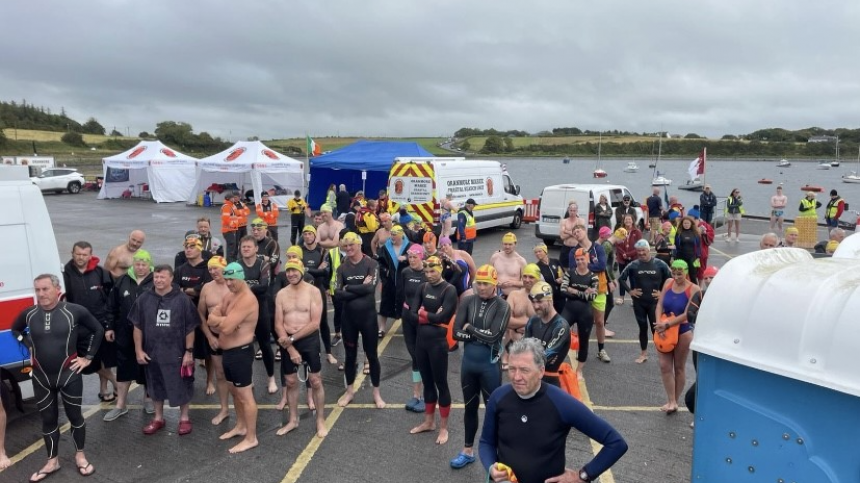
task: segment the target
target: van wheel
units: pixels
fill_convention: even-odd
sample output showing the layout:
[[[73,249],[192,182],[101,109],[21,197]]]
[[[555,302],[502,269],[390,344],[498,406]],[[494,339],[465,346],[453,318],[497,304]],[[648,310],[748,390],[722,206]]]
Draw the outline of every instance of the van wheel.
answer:
[[[76,182],[73,182],[69,183],[68,188],[69,193],[74,194],[78,194],[81,190],[81,185],[80,183],[75,181]]]
[[[518,229],[521,227],[522,221],[522,211],[518,210],[517,210],[514,217],[513,221],[510,225],[510,228],[514,229]]]

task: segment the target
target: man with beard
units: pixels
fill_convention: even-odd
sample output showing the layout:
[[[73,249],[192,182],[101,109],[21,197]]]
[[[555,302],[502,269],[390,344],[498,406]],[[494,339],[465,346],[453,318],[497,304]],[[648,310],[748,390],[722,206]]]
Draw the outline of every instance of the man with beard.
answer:
[[[524,338],[534,338],[539,341],[544,349],[545,363],[545,372],[542,381],[560,387],[558,371],[570,348],[570,326],[556,311],[553,304],[553,288],[546,282],[536,282],[530,291],[529,298],[535,310],[535,315],[530,318],[526,326]]]
[[[272,275],[276,274],[280,264],[280,256],[279,251],[280,249],[278,241],[270,236],[269,226],[266,221],[260,218],[255,218],[251,223],[251,233],[257,244],[257,253],[263,260],[269,264]]]
[[[202,243],[199,237],[189,236],[185,240],[183,247],[186,262],[175,269],[174,277],[182,293],[189,297],[195,308],[199,303],[200,293],[205,283],[211,281],[206,262],[203,258]],[[207,385],[212,379],[213,375],[211,357],[211,352],[206,342],[205,336],[199,324],[195,329],[194,348],[193,354],[195,359],[204,361]]]
[[[145,235],[143,231],[139,230],[135,230],[130,233],[128,241],[124,244],[118,246],[110,251],[104,264],[105,270],[109,271],[114,279],[116,279],[124,275],[131,266],[133,262],[133,256],[136,251],[140,249],[145,241]]]

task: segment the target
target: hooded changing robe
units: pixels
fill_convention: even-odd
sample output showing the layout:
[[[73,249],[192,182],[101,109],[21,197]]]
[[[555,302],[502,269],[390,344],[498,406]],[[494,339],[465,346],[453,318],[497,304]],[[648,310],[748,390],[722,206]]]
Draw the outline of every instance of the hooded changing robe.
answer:
[[[158,295],[154,290],[141,293],[129,312],[128,319],[134,326],[143,332],[143,349],[151,359],[144,367],[146,376],[147,389],[153,400],[160,401],[169,400],[170,406],[180,406],[191,401],[193,394],[194,377],[182,378],[180,372],[186,345],[186,335],[192,332],[200,323],[198,312],[189,298],[174,285],[170,292],[163,296]]]

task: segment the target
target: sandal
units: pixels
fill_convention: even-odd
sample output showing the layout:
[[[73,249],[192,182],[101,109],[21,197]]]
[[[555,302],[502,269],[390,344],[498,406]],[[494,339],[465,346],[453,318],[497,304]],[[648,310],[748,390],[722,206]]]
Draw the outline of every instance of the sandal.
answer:
[[[364,375],[370,374],[370,368],[369,363],[365,362],[364,366],[363,367],[363,371],[362,371]]]
[[[282,358],[281,351],[279,350],[275,352],[275,356],[274,358],[276,362],[278,362],[282,360]]]
[[[58,465],[54,470],[47,472],[41,470],[36,473],[35,477],[31,477],[29,480],[30,483],[34,483],[43,481],[61,469]]]
[[[380,339],[384,338],[385,334],[385,331],[383,330],[379,330],[378,333],[378,338]]]
[[[90,476],[95,473],[95,469],[91,463],[87,462],[85,465],[81,466],[82,465],[77,465],[78,471],[81,476],[86,477]],[[85,471],[89,468],[91,468],[91,471],[87,472]]]
[[[106,395],[99,393],[98,396],[99,400],[106,403],[114,402],[116,400],[117,396],[116,392],[114,392],[114,393]]]
[[[340,371],[344,371],[345,369],[344,365],[343,363],[339,363],[337,368],[339,372]]]
[[[262,351],[260,350],[258,350],[255,355],[255,359],[257,360],[261,360],[263,356],[262,355]]]

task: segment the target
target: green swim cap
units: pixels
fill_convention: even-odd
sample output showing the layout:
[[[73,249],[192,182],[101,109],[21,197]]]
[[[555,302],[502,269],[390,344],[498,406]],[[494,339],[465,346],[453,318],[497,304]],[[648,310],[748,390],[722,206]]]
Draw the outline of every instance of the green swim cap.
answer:
[[[133,261],[145,261],[152,264],[152,259],[151,254],[147,251],[143,249],[138,249],[133,256]]]
[[[688,264],[683,260],[678,259],[680,260],[676,260],[671,264],[671,268],[676,269],[681,269],[686,272],[689,270]]]
[[[238,262],[233,262],[228,264],[225,268],[223,272],[223,278],[228,279],[245,280],[245,276],[244,269]]]

